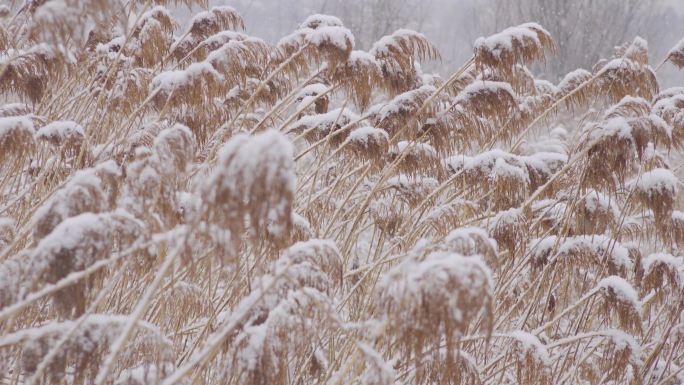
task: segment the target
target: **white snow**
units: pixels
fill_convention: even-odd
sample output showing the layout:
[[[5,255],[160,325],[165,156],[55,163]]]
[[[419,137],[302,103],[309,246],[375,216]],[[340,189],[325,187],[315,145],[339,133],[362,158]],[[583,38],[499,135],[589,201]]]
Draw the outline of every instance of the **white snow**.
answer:
[[[395,377],[395,371],[391,362],[388,362],[384,360],[381,354],[380,354],[368,344],[359,341],[356,346],[363,352],[366,363],[367,362],[365,370],[361,375],[361,384],[393,384]]]
[[[543,173],[547,177],[552,175],[562,167],[567,162],[568,158],[567,154],[552,152],[542,152],[533,153],[532,155],[522,156],[520,158],[524,163]]]
[[[475,255],[479,253],[478,241],[484,241],[490,249],[496,253],[497,249],[497,242],[489,236],[486,230],[479,227],[460,227],[449,232],[447,236],[442,240],[441,245],[447,250],[455,250],[467,256],[470,255]]]
[[[332,44],[338,49],[342,51],[351,51],[354,46],[354,37],[350,30],[344,27],[338,26],[322,26],[324,27],[319,27],[309,32],[307,36],[306,40],[316,46],[320,46],[328,44]]]
[[[370,126],[362,126],[362,127],[355,129],[351,131],[346,141],[367,145],[370,141],[379,142],[388,142],[389,138],[387,131]]]
[[[534,82],[535,87],[536,91],[543,94],[547,94],[554,95],[558,93],[559,91],[559,87],[558,87],[551,82],[546,80],[540,79],[535,79]]]
[[[337,108],[321,114],[310,115],[306,115],[300,118],[294,125],[296,127],[302,127],[306,129],[314,128],[315,127],[322,131],[327,132],[335,122],[340,125],[344,125],[351,121],[358,120],[359,117],[348,109]]]
[[[464,314],[459,305],[461,298],[448,290],[449,282],[458,282],[459,287],[464,290],[460,295],[474,298],[479,297],[493,289],[493,281],[490,270],[482,260],[480,256],[471,256],[465,257],[451,252],[433,252],[420,262],[410,259],[394,267],[380,277],[377,285],[384,295],[392,299],[397,303],[420,303],[422,298],[435,298],[446,299],[448,303],[449,318],[459,321],[468,321],[463,318]]]
[[[569,237],[559,246],[558,255],[572,255],[574,250],[590,249],[600,257],[606,252],[614,265],[628,269],[632,268],[632,262],[629,256],[629,251],[618,242],[608,237],[601,235],[581,235],[579,236]]]
[[[682,211],[674,210],[672,213],[672,219],[676,221],[679,221],[684,222],[684,211]]]
[[[491,171],[491,177],[494,179],[502,177],[505,178],[509,178],[521,181],[524,181],[524,183],[529,183],[529,175],[526,169],[521,168],[518,165],[510,164],[503,158],[497,158],[493,167]]]
[[[380,67],[375,57],[371,54],[365,51],[359,50],[353,50],[350,55],[348,61],[349,65],[362,65],[372,65],[377,66],[379,70]]]
[[[333,26],[342,27],[343,25],[342,21],[338,18],[334,16],[322,14],[315,14],[307,17],[304,22],[300,26],[300,28],[313,28],[326,27]]]
[[[42,139],[57,143],[62,143],[66,141],[83,137],[85,133],[83,127],[77,123],[72,121],[54,121],[39,129],[35,135],[36,139]]]
[[[584,197],[584,206],[589,213],[601,212],[605,212],[610,213],[615,218],[619,218],[619,213],[618,209],[615,205],[615,199],[610,199],[612,198],[598,191],[592,190]]]
[[[615,347],[616,351],[625,351],[625,349],[629,349],[630,354],[629,358],[629,362],[635,365],[639,366],[643,364],[643,349],[635,338],[621,330],[615,329],[610,329],[602,331],[604,335],[608,336]]]
[[[284,259],[312,259],[327,258],[333,255],[335,256],[331,258],[339,258],[339,251],[334,241],[327,239],[309,239],[309,240],[297,242],[285,250],[282,257]]]
[[[500,56],[504,52],[513,50],[516,45],[524,45],[525,40],[530,39],[539,46],[540,42],[537,34],[532,28],[544,31],[544,30],[540,25],[533,23],[528,23],[518,26],[510,27],[498,33],[485,37],[480,37],[475,40],[474,47],[476,50],[480,48],[485,47],[496,56]]]
[[[621,139],[625,139],[631,142],[633,141],[632,128],[627,119],[621,116],[617,116],[609,119],[604,123],[603,123],[599,129],[591,131],[589,137],[590,141],[597,141],[604,138],[615,136]]]
[[[99,202],[104,194],[101,184],[101,180],[96,173],[96,169],[91,169],[79,170],[74,174],[64,187],[60,189],[48,200],[36,210],[31,220],[34,224],[47,219],[54,223],[55,225],[67,217],[79,214],[78,207],[83,204],[83,200],[88,199],[93,207],[101,206]]]
[[[248,194],[256,176],[261,175],[270,183],[275,183],[293,194],[295,187],[295,180],[293,156],[294,149],[289,140],[279,132],[272,129],[255,135],[239,134],[232,138],[222,146],[219,152],[219,165],[215,170],[212,176],[207,180],[206,187],[218,186],[219,191],[229,191],[233,194],[239,194],[246,203],[251,199]]]
[[[635,104],[640,106],[646,110],[650,110],[650,103],[642,97],[637,97],[629,95],[626,95],[617,103],[609,108],[604,114],[604,116],[610,115],[620,108],[626,105]]]
[[[654,194],[667,194],[676,195],[678,190],[677,183],[678,185],[678,179],[671,170],[661,168],[657,168],[650,171],[643,173],[635,183],[636,188],[650,196],[654,196]]]
[[[676,54],[680,54],[680,55],[684,53],[684,38],[680,40],[668,51],[667,57],[669,57],[672,55]]]
[[[412,192],[416,192],[422,195],[426,195],[435,190],[439,186],[439,182],[435,178],[421,176],[411,177],[401,174],[387,180],[386,184],[391,187],[396,188],[401,191]]]
[[[642,265],[646,274],[650,273],[652,269],[662,264],[669,267],[671,271],[677,272],[675,276],[680,285],[684,280],[684,258],[680,257],[676,257],[671,254],[665,253],[655,253],[650,255],[642,260]]]
[[[642,306],[637,293],[630,283],[618,276],[610,276],[603,279],[596,286],[602,290],[608,290],[615,294],[620,301],[623,302],[630,303],[635,310],[636,308],[639,312]]]
[[[369,53],[377,58],[381,58],[390,55],[394,52],[398,51],[401,52],[401,47],[397,41],[409,38],[416,37],[423,39],[425,39],[424,35],[415,31],[407,29],[398,29],[391,34],[384,36],[374,43]]]
[[[522,209],[518,208],[513,208],[498,212],[492,219],[491,223],[495,226],[506,225],[514,225],[520,222],[523,217]]]
[[[0,141],[7,140],[6,136],[11,135],[15,130],[24,131],[33,134],[34,130],[34,125],[31,119],[25,116],[13,116],[9,117],[0,117]]]
[[[527,332],[521,330],[518,330],[507,333],[518,342],[521,350],[520,360],[524,360],[526,354],[528,354],[538,363],[547,366],[551,363],[550,355],[545,345],[535,336]]]
[[[430,85],[424,85],[417,89],[411,90],[398,95],[385,104],[375,106],[369,111],[376,113],[379,121],[381,121],[395,114],[411,111],[420,107],[419,101],[430,95],[436,91],[435,87]]]
[[[24,103],[8,103],[0,106],[0,118],[4,117],[13,116],[17,116],[26,115],[30,114],[31,110],[30,106]]]
[[[584,69],[580,68],[567,73],[562,79],[557,86],[559,92],[568,93],[581,84],[592,78],[593,76],[590,72]]]
[[[493,93],[504,92],[511,95],[515,95],[514,91],[509,83],[503,82],[483,80],[476,80],[467,86],[459,93],[454,101],[456,103],[467,103],[474,97],[484,92]]]
[[[202,75],[207,74],[219,80],[224,79],[213,67],[208,61],[194,62],[184,70],[173,70],[161,72],[152,79],[151,86],[152,90],[159,88],[159,89],[168,93],[178,88],[189,85]]]
[[[137,223],[136,219],[122,209],[118,209],[113,213],[104,213],[100,214],[86,213],[67,218],[55,227],[53,231],[42,239],[33,251],[33,258],[32,265],[39,271],[47,271],[54,259],[63,259],[66,251],[72,262],[74,269],[81,270],[94,262],[93,258],[110,246],[113,238],[122,229],[116,224],[120,223],[121,218],[125,218],[132,223]]]
[[[201,43],[206,46],[212,47],[216,47],[224,45],[233,40],[240,41],[247,40],[249,36],[243,33],[238,32],[229,30],[224,30],[226,31],[221,31],[215,34],[210,36]]]
[[[281,49],[289,47],[297,47],[304,42],[309,33],[314,30],[310,28],[301,28],[296,30],[290,34],[282,37],[277,42],[276,46]]]
[[[331,88],[325,84],[321,83],[313,83],[306,86],[302,88],[298,94],[297,98],[302,98],[306,96],[312,96],[319,95],[324,93]]]
[[[87,318],[81,328],[80,327],[72,338],[79,344],[83,346],[96,342],[100,342],[106,344],[109,339],[110,343],[118,334],[126,323],[130,322],[130,317],[125,315],[95,314],[91,314]],[[0,347],[4,346],[30,342],[53,335],[60,335],[69,331],[77,321],[70,320],[61,322],[51,320],[40,326],[23,329],[13,333],[0,337]],[[156,341],[163,345],[168,349],[172,349],[172,342],[162,334],[157,326],[145,321],[137,320],[136,325],[149,336],[154,337]]]
[[[430,145],[426,143],[419,142],[403,141],[398,141],[396,146],[390,149],[390,153],[396,155],[400,154],[406,151],[410,153],[429,158],[437,157],[437,153],[435,149]]]

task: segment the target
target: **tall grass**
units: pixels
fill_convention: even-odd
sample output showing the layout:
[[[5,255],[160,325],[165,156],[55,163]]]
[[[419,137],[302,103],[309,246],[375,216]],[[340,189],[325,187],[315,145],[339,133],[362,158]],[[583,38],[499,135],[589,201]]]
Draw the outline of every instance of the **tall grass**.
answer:
[[[643,38],[625,43],[592,68],[572,71],[558,85],[536,78],[526,66],[546,61],[555,51],[554,39],[543,27],[530,22],[475,41],[472,58],[447,77],[422,72],[421,63],[439,59],[439,53],[423,34],[402,29],[377,41],[369,51],[354,50],[354,35],[335,16],[313,15],[275,45],[245,34],[243,18],[231,7],[203,8],[184,29],[165,8],[184,4],[105,0],[33,0],[0,8],[0,196],[0,384],[20,384],[677,384],[684,381],[684,210],[680,191],[684,141],[684,87],[661,90]],[[684,44],[679,44],[660,64],[684,66]]]

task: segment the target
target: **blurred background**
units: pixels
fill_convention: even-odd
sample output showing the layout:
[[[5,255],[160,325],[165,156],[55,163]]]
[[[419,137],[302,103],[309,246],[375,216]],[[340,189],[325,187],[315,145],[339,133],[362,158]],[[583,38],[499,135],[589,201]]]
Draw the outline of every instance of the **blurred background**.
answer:
[[[532,69],[538,77],[557,82],[565,73],[578,68],[590,69],[596,61],[613,53],[613,47],[640,36],[649,42],[652,66],[658,66],[671,47],[684,37],[684,0],[211,0],[211,5],[229,5],[237,8],[246,20],[248,33],[274,43],[281,37],[293,31],[309,14],[322,13],[338,16],[355,35],[357,49],[369,49],[377,39],[399,28],[409,28],[423,33],[438,46],[442,55],[442,61],[428,64],[425,69],[447,76],[471,56],[473,43],[477,37],[490,35],[507,27],[529,21],[537,22],[551,32],[558,46],[558,53],[544,65]],[[684,83],[684,74],[680,73],[670,64],[666,64],[657,72],[663,87]],[[178,16],[191,15],[187,9],[178,8]]]

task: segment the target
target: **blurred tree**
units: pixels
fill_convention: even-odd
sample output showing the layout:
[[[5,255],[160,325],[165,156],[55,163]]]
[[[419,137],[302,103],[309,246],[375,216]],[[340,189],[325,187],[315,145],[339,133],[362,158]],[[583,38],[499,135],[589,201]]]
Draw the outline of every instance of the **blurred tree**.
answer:
[[[400,28],[407,28],[422,31],[426,22],[431,15],[431,9],[439,1],[431,0],[323,0],[319,12],[338,16],[355,34],[357,47],[361,49],[369,49],[374,42],[382,36],[390,34]]]
[[[248,32],[274,42],[291,31],[309,15],[315,13],[324,13],[338,16],[355,35],[357,49],[369,49],[377,39],[399,28],[409,28],[423,33],[438,46],[442,57],[442,62],[427,63],[423,69],[445,75],[456,69],[472,55],[472,44],[477,37],[490,35],[510,26],[531,21],[537,22],[550,31],[558,45],[558,53],[545,64],[533,68],[535,74],[556,82],[566,73],[577,68],[589,69],[600,58],[609,56],[613,51],[613,47],[640,36],[648,40],[654,66],[684,34],[684,1],[678,0],[421,0],[209,0],[213,5],[226,4],[235,6],[247,20]],[[683,74],[666,65],[659,73],[668,86],[681,81]]]
[[[559,77],[568,72],[580,67],[588,69],[601,58],[612,54],[613,47],[632,40],[639,35],[652,41],[662,39],[667,32],[665,28],[655,28],[665,17],[667,9],[661,0],[521,0],[517,1],[505,0],[486,0],[477,2],[480,15],[485,16],[488,12],[491,17],[480,17],[482,21],[490,20],[489,33],[499,31],[509,26],[531,21],[537,22],[550,31],[557,44],[558,50],[557,57],[552,59],[541,69],[551,77]]]

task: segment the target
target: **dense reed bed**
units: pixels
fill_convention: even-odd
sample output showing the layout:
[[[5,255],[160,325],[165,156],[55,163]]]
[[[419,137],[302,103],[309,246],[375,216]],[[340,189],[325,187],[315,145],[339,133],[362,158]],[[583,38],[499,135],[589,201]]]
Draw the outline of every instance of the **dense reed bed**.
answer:
[[[672,385],[684,382],[684,201],[681,196],[684,138],[684,88],[659,89],[657,69],[649,64],[648,44],[639,37],[618,46],[592,68],[573,70],[558,84],[536,78],[532,71],[555,53],[554,39],[542,26],[530,22],[475,41],[471,59],[445,76],[423,72],[421,64],[441,58],[425,35],[402,29],[377,41],[369,51],[355,50],[353,33],[335,16],[313,15],[275,45],[244,33],[244,21],[232,7],[212,7],[194,1],[32,0],[0,9],[0,384],[118,384],[122,385],[173,384],[631,384]],[[172,18],[170,7],[203,6],[186,27]],[[684,41],[656,64],[684,66]]]

